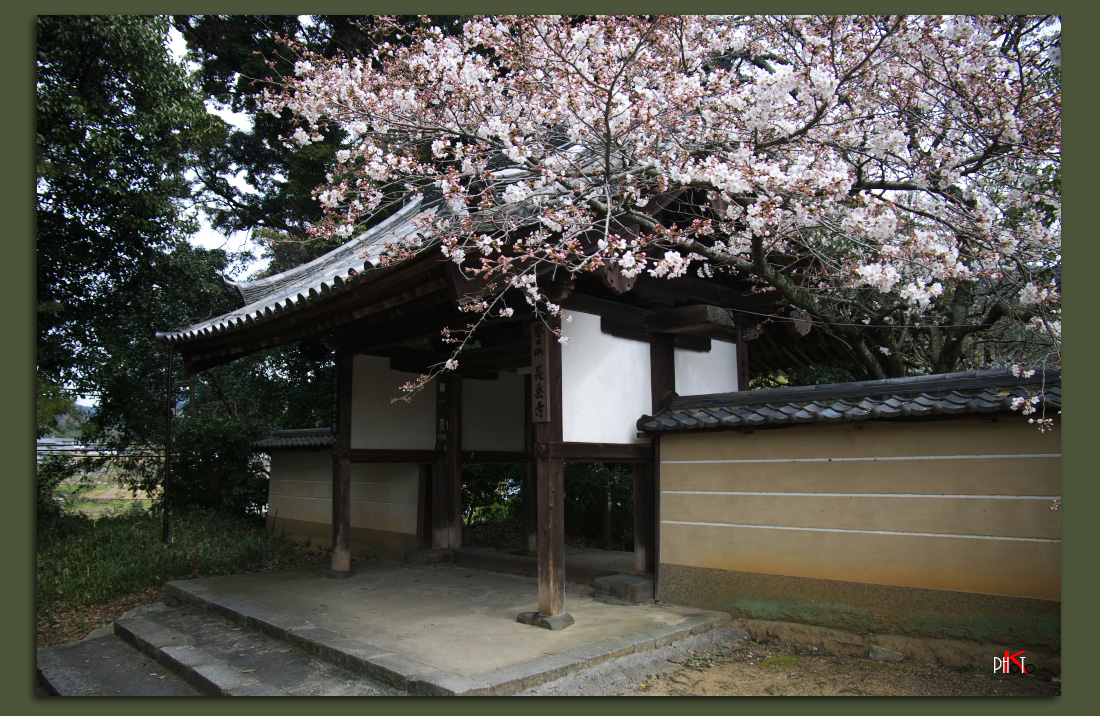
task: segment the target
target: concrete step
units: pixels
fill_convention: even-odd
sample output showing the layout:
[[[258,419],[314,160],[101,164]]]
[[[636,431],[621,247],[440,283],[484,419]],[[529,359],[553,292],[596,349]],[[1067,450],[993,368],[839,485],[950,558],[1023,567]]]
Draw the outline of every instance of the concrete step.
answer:
[[[329,695],[352,696],[401,695],[405,693],[367,675],[357,673],[310,654],[300,648],[192,606],[175,607],[159,604],[134,609],[115,622],[112,628],[100,630],[85,640],[55,647],[38,649],[37,660],[40,694],[72,696],[183,696],[206,695],[239,696],[316,696]]]
[[[115,634],[122,640],[149,656],[205,694],[232,696],[273,696],[277,695],[320,696],[328,695],[357,696],[402,695],[400,691],[373,678],[350,670],[308,653],[299,647],[267,635],[213,613],[191,606],[174,607],[156,605],[115,622]]]
[[[151,658],[135,650],[108,631],[76,642],[37,650],[37,666],[40,694],[60,696],[196,696],[202,693]]]

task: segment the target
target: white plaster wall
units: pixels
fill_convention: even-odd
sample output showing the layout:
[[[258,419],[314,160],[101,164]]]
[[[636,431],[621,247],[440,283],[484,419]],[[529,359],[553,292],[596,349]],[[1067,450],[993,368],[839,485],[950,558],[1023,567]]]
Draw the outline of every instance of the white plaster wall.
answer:
[[[739,387],[737,383],[737,356],[735,343],[711,340],[711,351],[702,352],[679,348],[674,348],[675,391],[680,395],[696,395],[737,391]]]
[[[434,449],[436,440],[435,422],[436,382],[432,381],[413,397],[411,402],[390,402],[396,397],[402,396],[400,385],[417,379],[419,375],[390,370],[388,358],[373,356],[355,356],[353,360],[353,387],[351,433],[351,448],[356,449],[362,448],[385,449]]]
[[[500,371],[496,380],[462,379],[461,441],[463,450],[486,450],[519,451],[524,450],[525,404],[524,379],[522,375],[509,371]]]
[[[636,443],[646,441],[637,437],[636,421],[643,415],[651,412],[650,347],[648,343],[621,338],[601,333],[599,316],[570,311],[573,321],[563,324],[563,332],[570,340],[562,349],[563,392],[563,440],[569,442]]]

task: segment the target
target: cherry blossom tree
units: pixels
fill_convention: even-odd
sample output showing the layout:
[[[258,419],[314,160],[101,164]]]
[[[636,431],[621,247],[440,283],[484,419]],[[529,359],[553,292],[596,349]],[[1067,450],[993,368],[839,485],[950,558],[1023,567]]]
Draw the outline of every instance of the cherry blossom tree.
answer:
[[[542,316],[559,314],[550,280],[607,267],[626,277],[740,274],[761,291],[776,292],[784,311],[775,319],[808,321],[847,344],[866,375],[879,378],[997,364],[1060,364],[1060,24],[1056,17],[897,17],[493,17],[473,19],[455,36],[426,24],[399,46],[381,45],[371,56],[330,59],[301,52],[293,77],[282,78],[266,97],[268,111],[293,110],[300,122],[289,142],[317,142],[326,123],[337,123],[350,137],[326,183],[315,192],[327,213],[318,234],[350,238],[396,201],[441,194],[443,202],[417,235],[391,247],[391,261],[433,247],[482,280],[483,293],[464,305],[484,319],[512,312],[508,297],[520,293]]]

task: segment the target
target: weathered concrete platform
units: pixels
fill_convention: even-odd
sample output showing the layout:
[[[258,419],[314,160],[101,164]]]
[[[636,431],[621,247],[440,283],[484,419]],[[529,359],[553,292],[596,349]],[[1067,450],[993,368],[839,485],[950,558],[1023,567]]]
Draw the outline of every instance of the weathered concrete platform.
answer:
[[[444,695],[501,695],[518,693],[610,659],[669,644],[726,625],[729,614],[655,604],[619,605],[596,602],[591,588],[568,586],[565,606],[576,624],[556,632],[517,623],[518,613],[537,609],[537,583],[528,577],[446,565],[423,566],[381,561],[353,564],[354,576],[342,581],[320,578],[321,568],[198,579],[167,584],[169,599],[208,609],[348,669],[410,693]]]
[[[580,694],[621,692],[687,649],[704,649],[745,634],[726,627],[728,614],[655,604],[597,600],[591,587],[567,586],[566,608],[576,623],[557,632],[516,622],[517,615],[537,609],[537,581],[530,577],[446,564],[423,565],[372,560],[355,564],[348,579],[325,579],[323,567],[182,581],[166,584],[167,603],[138,608],[83,641],[38,651],[38,674],[44,692],[62,695],[441,695]]]

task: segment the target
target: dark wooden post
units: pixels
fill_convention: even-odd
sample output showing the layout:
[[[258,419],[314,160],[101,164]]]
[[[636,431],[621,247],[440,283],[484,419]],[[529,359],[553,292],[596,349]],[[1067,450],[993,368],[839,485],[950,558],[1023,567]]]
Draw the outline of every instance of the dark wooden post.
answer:
[[[655,498],[654,465],[650,463],[633,463],[634,512],[634,555],[635,559],[634,572],[650,576],[655,575],[655,529],[654,510]]]
[[[431,548],[433,532],[432,525],[432,464],[420,464],[419,468],[418,483],[418,505],[417,526],[418,548],[423,549]]]
[[[440,457],[437,469],[433,471],[432,488],[433,498],[432,521],[432,547],[443,549],[458,549],[461,545],[461,438],[460,434],[461,410],[461,378],[450,371],[438,379],[437,426],[437,447]]]
[[[517,617],[518,621],[554,630],[561,629],[573,623],[572,617],[564,611],[565,590],[564,539],[564,461],[553,448],[562,442],[562,369],[561,346],[554,334],[539,321],[533,325],[532,342],[532,416],[535,423],[536,455],[536,477],[538,497],[538,575],[539,605],[538,612],[524,612]]]
[[[669,394],[675,391],[674,335],[657,333],[650,336],[651,387],[651,396],[652,410],[654,414],[661,410],[668,398]]]
[[[524,464],[521,490],[522,500],[523,547],[527,553],[536,553],[538,548],[538,523],[537,468],[535,454],[535,424],[532,420],[532,389],[531,376],[525,376],[525,421],[524,446],[530,457]]]
[[[327,576],[340,577],[350,576],[350,449],[353,357],[348,352],[340,351],[336,355],[337,381],[337,427],[334,439],[332,495],[332,555],[331,570]]]
[[[656,510],[657,494],[656,481],[657,463],[635,463],[634,468],[634,496],[635,572],[652,576],[656,574],[656,541],[657,537]],[[675,387],[674,336],[669,334],[651,334],[650,352],[651,370],[651,393],[652,411],[655,415],[664,407]]]
[[[737,390],[744,391],[749,389],[748,356],[746,342],[744,338],[745,329],[739,325],[737,333],[736,350],[737,374]]]

